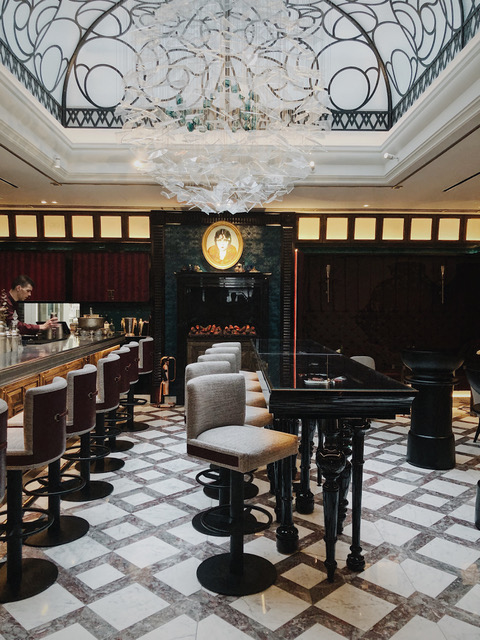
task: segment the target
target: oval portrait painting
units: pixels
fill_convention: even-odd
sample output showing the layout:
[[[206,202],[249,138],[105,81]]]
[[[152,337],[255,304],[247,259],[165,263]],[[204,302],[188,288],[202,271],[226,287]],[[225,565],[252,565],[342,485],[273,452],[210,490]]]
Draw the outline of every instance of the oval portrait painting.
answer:
[[[235,225],[223,221],[217,222],[209,226],[203,235],[202,246],[203,255],[209,264],[218,269],[227,269],[235,265],[239,260],[242,254],[243,248],[243,240],[239,230]]]

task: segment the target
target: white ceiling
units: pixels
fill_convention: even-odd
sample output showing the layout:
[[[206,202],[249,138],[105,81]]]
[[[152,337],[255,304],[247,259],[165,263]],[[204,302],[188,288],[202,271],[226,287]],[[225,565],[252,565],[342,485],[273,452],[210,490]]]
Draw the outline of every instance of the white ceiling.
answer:
[[[480,213],[480,34],[476,35],[415,103],[405,116],[388,132],[326,132],[323,151],[319,152],[313,174],[282,201],[268,205],[268,211],[330,212],[335,211],[411,211]],[[162,186],[147,181],[133,166],[133,154],[122,144],[120,131],[91,129],[64,129],[23,87],[5,68],[0,67],[0,208],[4,210],[17,209],[111,210],[138,211],[182,208],[180,204],[161,195]],[[60,158],[61,168],[54,168],[55,157]],[[385,152],[395,155],[395,159],[384,159]]]

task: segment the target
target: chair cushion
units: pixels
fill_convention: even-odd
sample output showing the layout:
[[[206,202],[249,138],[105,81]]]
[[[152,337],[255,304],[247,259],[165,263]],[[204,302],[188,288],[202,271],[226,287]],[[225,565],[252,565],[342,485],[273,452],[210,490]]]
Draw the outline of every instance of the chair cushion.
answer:
[[[273,423],[273,416],[266,408],[250,406],[246,406],[245,419],[245,424],[257,427],[265,427]]]
[[[245,379],[246,389],[247,391],[256,392],[261,392],[261,386],[259,382],[260,381],[256,381],[246,378]]]
[[[246,391],[246,406],[252,406],[265,408],[267,407],[266,402],[264,396],[262,392]]]
[[[248,425],[228,425],[207,430],[203,432],[196,438],[187,441],[187,454],[216,464],[220,466],[244,473],[292,455],[296,455],[298,451],[298,438],[294,435],[268,429],[261,429]]]
[[[24,435],[24,431],[23,426],[19,427],[10,426],[10,420],[7,432],[7,455],[31,455],[32,451],[26,449],[25,444]]]
[[[241,370],[240,372],[245,378],[247,380],[258,382],[259,380],[258,376],[256,372]]]

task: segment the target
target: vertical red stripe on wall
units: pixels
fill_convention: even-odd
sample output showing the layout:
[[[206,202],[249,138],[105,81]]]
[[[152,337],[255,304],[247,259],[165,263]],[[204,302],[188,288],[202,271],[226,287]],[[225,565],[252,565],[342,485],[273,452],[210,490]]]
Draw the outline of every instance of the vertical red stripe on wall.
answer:
[[[78,253],[73,255],[73,272],[74,286],[73,299],[81,302],[86,301],[147,301],[149,297],[149,254],[140,252],[110,253],[95,253]]]
[[[17,276],[22,274],[30,276],[35,284],[31,301],[60,301],[65,299],[65,255],[61,252],[23,252],[19,251],[13,252],[6,252],[0,251],[0,270],[1,276],[0,289],[9,290],[12,282]]]

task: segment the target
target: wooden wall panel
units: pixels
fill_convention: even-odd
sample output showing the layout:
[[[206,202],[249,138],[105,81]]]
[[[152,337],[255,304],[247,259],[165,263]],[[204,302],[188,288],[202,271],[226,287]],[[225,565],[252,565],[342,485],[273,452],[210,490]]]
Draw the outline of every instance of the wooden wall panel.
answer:
[[[480,258],[476,256],[374,255],[304,254],[299,262],[298,287],[298,337],[312,339],[335,349],[341,348],[346,355],[373,355],[380,370],[387,372],[401,369],[401,351],[406,347],[472,350],[474,344],[480,346],[480,331],[478,327],[480,300]],[[330,303],[326,293],[326,264],[330,264]],[[442,265],[445,275],[443,299],[441,281]]]

